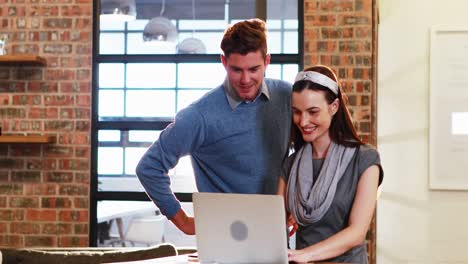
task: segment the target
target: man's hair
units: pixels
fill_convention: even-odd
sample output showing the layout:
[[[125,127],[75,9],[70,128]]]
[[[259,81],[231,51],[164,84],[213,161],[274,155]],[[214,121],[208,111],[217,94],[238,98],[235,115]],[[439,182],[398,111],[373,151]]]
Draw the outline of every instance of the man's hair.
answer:
[[[266,57],[267,51],[266,28],[265,22],[259,19],[255,18],[253,19],[245,20],[229,26],[225,31],[223,38],[220,45],[225,57],[227,58],[233,53],[237,53],[243,55],[252,52],[261,51],[264,58]]]

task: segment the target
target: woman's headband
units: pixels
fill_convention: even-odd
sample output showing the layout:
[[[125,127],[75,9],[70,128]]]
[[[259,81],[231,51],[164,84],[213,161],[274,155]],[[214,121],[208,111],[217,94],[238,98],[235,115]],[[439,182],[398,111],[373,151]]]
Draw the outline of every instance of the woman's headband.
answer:
[[[334,94],[338,96],[338,90],[339,90],[337,82],[325,75],[318,72],[312,71],[301,71],[296,75],[295,82],[303,80],[307,80],[317,84],[321,85],[330,89]]]

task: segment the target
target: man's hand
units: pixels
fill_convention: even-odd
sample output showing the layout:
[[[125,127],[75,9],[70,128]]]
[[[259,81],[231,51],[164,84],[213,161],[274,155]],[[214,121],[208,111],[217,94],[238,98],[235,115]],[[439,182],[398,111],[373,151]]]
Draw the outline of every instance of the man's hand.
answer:
[[[176,225],[178,229],[188,235],[194,235],[195,231],[194,218],[187,215],[185,211],[181,208],[174,216],[170,221]]]

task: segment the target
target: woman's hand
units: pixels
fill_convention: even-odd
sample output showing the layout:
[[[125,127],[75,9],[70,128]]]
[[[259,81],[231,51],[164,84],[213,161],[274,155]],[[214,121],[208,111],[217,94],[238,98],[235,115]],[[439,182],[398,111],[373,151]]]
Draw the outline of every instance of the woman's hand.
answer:
[[[312,257],[307,251],[303,249],[304,250],[288,250],[288,260],[297,263],[306,263],[311,260],[311,256]]]

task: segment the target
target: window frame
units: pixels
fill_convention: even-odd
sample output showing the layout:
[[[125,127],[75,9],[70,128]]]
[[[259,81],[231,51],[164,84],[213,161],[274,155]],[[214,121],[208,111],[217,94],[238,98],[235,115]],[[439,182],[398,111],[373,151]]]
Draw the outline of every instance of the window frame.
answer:
[[[92,78],[91,141],[90,195],[89,224],[90,222],[89,235],[89,245],[94,247],[97,246],[98,233],[97,226],[97,202],[104,200],[139,201],[151,201],[145,192],[109,191],[98,191],[98,184],[97,162],[98,155],[97,151],[99,146],[98,135],[98,130],[119,130],[123,131],[136,130],[162,130],[173,121],[173,118],[146,118],[143,120],[140,118],[125,118],[125,120],[118,120],[116,117],[111,120],[99,120],[98,116],[99,76],[99,63],[210,63],[217,62],[221,63],[220,59],[220,55],[212,54],[163,54],[99,55],[99,40],[100,36],[99,21],[100,0],[93,0],[93,21]],[[304,62],[303,53],[304,49],[303,45],[304,19],[304,0],[297,0],[298,22],[298,54],[272,54],[271,60],[270,64],[298,64],[300,70],[303,68]],[[192,202],[192,193],[175,193],[176,197],[182,202]]]

